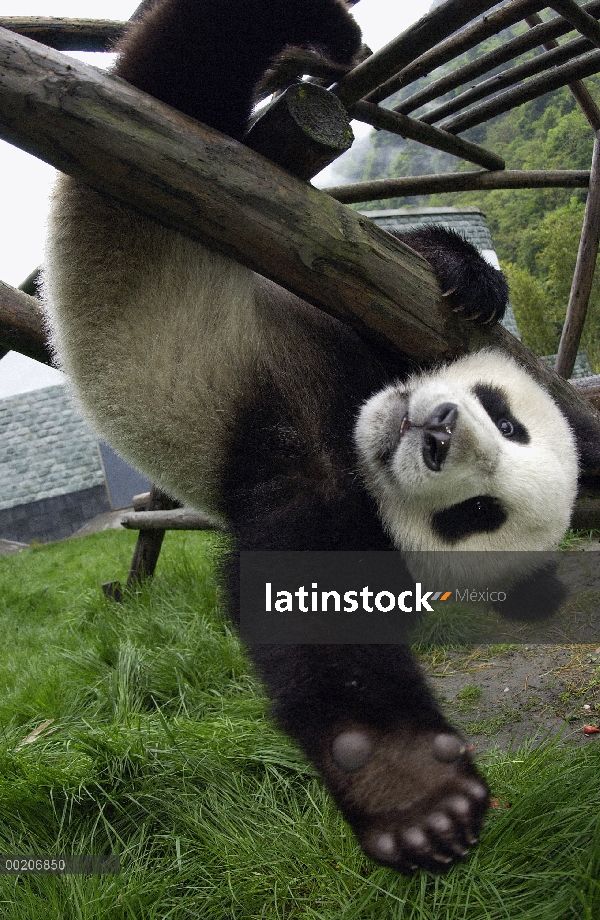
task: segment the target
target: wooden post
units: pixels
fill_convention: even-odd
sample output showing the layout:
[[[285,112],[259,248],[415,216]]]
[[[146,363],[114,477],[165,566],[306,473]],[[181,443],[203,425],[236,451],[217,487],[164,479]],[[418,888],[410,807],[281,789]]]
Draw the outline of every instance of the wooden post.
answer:
[[[572,374],[583,329],[594,275],[600,236],[600,138],[596,134],[590,176],[590,183],[576,264],[565,321],[557,354],[556,371],[560,376],[567,378]]]
[[[91,19],[70,19],[39,17],[1,17],[0,26],[59,50],[102,52],[109,51],[115,43],[123,34],[126,28],[126,23],[111,20]]]
[[[126,514],[121,521],[123,527],[140,531],[173,530],[215,530],[226,531],[227,529],[215,520],[202,513],[189,508],[178,506],[169,510],[157,509],[152,510],[147,507],[142,510]]]
[[[132,590],[146,578],[152,577],[155,571],[165,533],[165,529],[140,529],[126,584],[125,590]],[[153,484],[148,504],[148,511],[165,510],[180,507],[180,503],[174,500]],[[102,584],[102,588],[106,596],[118,602],[122,601],[124,594],[121,584],[117,581]]]
[[[400,113],[386,109],[366,101],[360,101],[350,107],[350,111],[353,117],[376,128],[386,130],[406,138],[415,140],[433,148],[441,150],[491,170],[504,170],[504,161],[500,156],[478,145],[460,138],[454,137],[446,132]]]
[[[348,113],[338,98],[319,85],[306,82],[289,87],[271,103],[252,126],[244,140],[249,147],[301,179],[310,179],[352,146],[354,138]]]
[[[145,529],[140,529],[126,585],[127,590],[133,588],[145,578],[152,577],[156,568],[165,533],[165,530]],[[161,510],[166,510],[180,507],[180,503],[169,496],[157,487],[153,485],[150,492],[148,511]]]

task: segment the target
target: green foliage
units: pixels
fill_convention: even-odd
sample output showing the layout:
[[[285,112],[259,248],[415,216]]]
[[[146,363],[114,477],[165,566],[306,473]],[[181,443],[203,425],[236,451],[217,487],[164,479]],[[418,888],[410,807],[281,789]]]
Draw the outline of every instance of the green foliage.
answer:
[[[524,342],[539,355],[554,354],[557,349],[572,282],[584,213],[584,205],[573,196],[566,204],[546,213],[539,223],[524,231],[520,243],[522,264],[503,263],[511,291],[511,301]],[[596,274],[588,306],[588,314],[581,345],[587,352],[594,369],[600,368],[600,276]]]
[[[511,302],[523,342],[539,355],[547,355],[556,353],[562,324],[560,314],[551,315],[546,287],[542,281],[534,276],[526,269],[511,263],[503,263],[502,267],[506,274],[510,289]]]

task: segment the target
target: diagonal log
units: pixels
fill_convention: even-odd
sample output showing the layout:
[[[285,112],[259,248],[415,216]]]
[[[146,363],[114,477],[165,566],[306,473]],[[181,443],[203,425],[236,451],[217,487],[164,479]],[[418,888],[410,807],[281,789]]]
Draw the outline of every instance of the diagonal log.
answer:
[[[60,50],[103,52],[110,51],[115,42],[124,34],[126,23],[110,20],[80,18],[74,19],[35,17],[0,17],[0,26]]]
[[[569,384],[548,369],[504,329],[479,329],[459,321],[446,307],[431,267],[418,255],[364,217],[290,175],[242,145],[152,99],[120,80],[12,33],[0,29],[0,135],[68,173],[86,180],[100,191],[122,199],[161,222],[226,253],[357,328],[362,333],[424,360],[448,357],[493,343],[509,351],[552,391],[561,404],[577,406],[600,431],[597,415]]]

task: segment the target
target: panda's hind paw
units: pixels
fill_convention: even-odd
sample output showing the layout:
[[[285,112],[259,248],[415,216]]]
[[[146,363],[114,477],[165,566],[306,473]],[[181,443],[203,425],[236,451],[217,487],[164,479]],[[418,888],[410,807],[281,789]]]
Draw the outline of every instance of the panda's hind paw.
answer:
[[[333,772],[327,771],[327,777],[341,807],[356,833],[365,852],[376,861],[408,874],[419,868],[442,873],[466,856],[478,839],[488,801],[488,789],[477,773],[462,739],[453,732],[428,733],[424,735],[402,732],[378,736],[365,727],[351,727],[337,734],[330,747]]]

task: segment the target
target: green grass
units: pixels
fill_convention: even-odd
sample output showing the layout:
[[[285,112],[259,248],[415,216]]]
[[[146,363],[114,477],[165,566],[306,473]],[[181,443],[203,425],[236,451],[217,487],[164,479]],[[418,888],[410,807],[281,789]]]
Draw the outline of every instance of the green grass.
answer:
[[[467,862],[440,879],[421,873],[408,880],[367,861],[315,775],[291,742],[270,723],[267,703],[222,612],[212,566],[219,543],[208,534],[168,534],[155,581],[120,606],[104,599],[99,584],[125,574],[134,544],[131,534],[111,532],[34,549],[0,560],[0,688],[0,854],[120,853],[122,873],[102,876],[0,876],[0,916],[12,920],[138,920],[161,918],[328,920],[590,920],[600,915],[600,749],[594,741],[577,750],[565,745],[489,755],[484,767],[495,796],[512,806],[492,811],[479,847]],[[50,718],[51,725],[31,741],[31,731]]]

